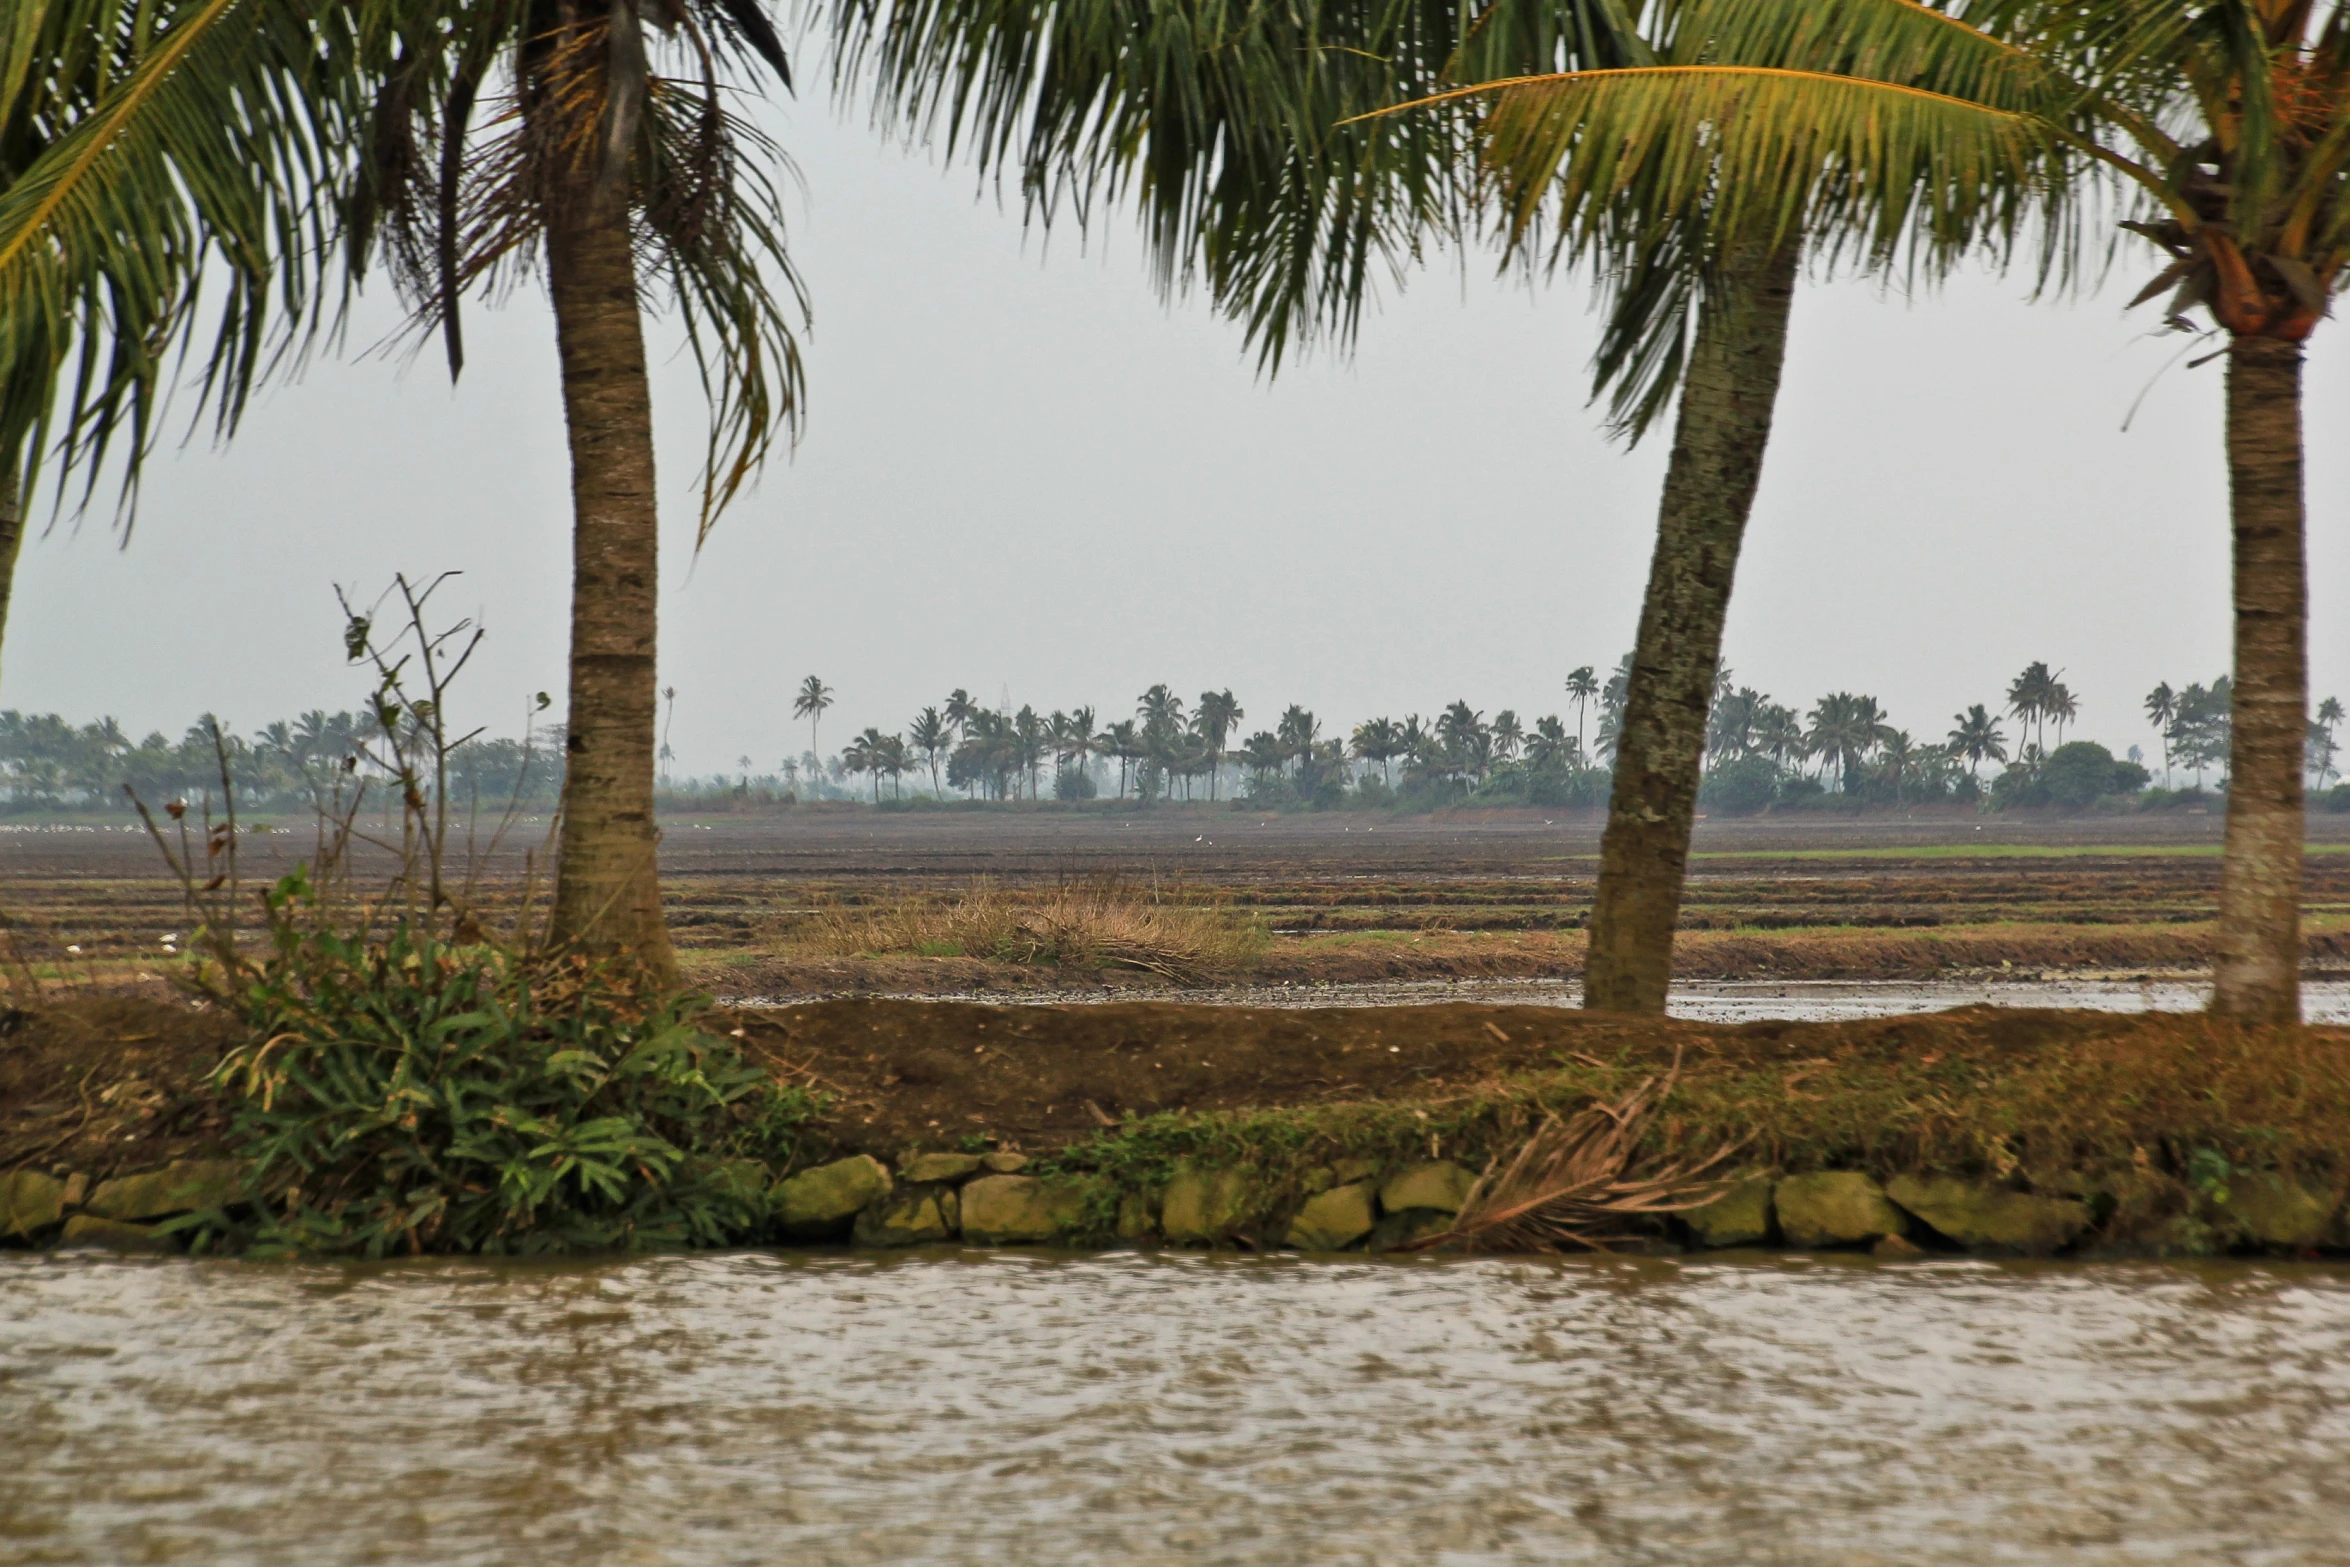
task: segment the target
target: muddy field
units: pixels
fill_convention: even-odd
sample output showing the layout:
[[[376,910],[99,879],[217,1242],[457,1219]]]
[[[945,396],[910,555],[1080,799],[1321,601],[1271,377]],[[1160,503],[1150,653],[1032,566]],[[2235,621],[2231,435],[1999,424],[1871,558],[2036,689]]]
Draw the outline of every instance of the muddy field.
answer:
[[[1392,983],[1454,978],[1543,978],[1577,971],[1596,870],[1599,818],[1518,812],[1394,818],[1355,813],[1279,817],[1221,807],[1112,812],[810,809],[779,816],[669,820],[663,859],[673,924],[692,978],[723,996],[744,1000],[862,991],[933,993],[1060,985]],[[2002,970],[2190,973],[2205,963],[2219,871],[2217,816],[2026,819],[1921,813],[1854,818],[1796,817],[1700,822],[1685,913],[1680,967],[1694,978],[1908,978]],[[167,958],[165,936],[184,937],[187,919],[145,836],[123,824],[0,823],[0,907],[23,959],[41,969],[133,983]],[[860,933],[884,911],[949,908],[975,894],[1042,899],[1070,886],[1111,887],[1130,900],[1203,908],[1255,935],[1249,960],[1181,976],[1113,962],[1089,969],[941,940],[895,950]],[[2350,967],[2349,818],[2314,817],[2307,902],[2314,965]],[[245,839],[244,873],[257,883],[289,867],[313,848],[308,829],[295,824]],[[523,865],[520,840],[484,869],[485,887],[517,886]]]

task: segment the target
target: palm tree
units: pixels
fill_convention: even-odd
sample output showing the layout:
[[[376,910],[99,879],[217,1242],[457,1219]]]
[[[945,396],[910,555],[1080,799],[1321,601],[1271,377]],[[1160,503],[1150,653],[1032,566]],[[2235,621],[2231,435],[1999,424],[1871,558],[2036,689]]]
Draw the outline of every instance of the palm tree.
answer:
[[[965,689],[958,688],[950,693],[945,705],[944,716],[954,728],[958,739],[968,734],[971,722],[975,714],[980,711]]]
[[[1572,670],[1565,683],[1565,691],[1575,705],[1578,717],[1576,737],[1580,749],[1585,737],[1585,713],[1588,702],[1598,696],[1600,689],[1593,666],[1585,665]]]
[[[1892,729],[1888,725],[1879,736],[1879,756],[1893,785],[1896,807],[1901,804],[1904,783],[1924,759],[1923,752],[1907,731]]]
[[[1979,778],[1980,764],[1986,760],[2005,762],[2004,736],[1995,718],[1989,714],[1984,704],[1979,703],[1954,716],[1954,726],[1947,738],[1954,755],[1967,761],[1971,771]]]
[[[2212,1011],[2245,1021],[2298,1019],[2304,794],[2302,758],[2308,709],[2302,347],[2350,276],[2350,0],[2225,0],[2201,10],[2121,0],[1992,0],[1959,20],[1901,0],[1828,0],[1803,7],[1803,25],[1819,50],[1926,51],[1974,79],[1949,83],[1952,94],[1996,105],[2049,153],[2049,171],[2135,212],[2121,226],[2158,246],[2164,264],[2133,303],[2169,296],[2165,321],[2176,330],[2199,331],[2189,312],[2205,312],[2228,360],[2225,425],[2236,612],[2227,817]],[[1724,0],[1712,41],[1733,54],[1753,40],[1785,37],[1788,9],[1769,0]],[[1845,78],[1805,107],[1870,98],[1886,113],[1901,112],[1884,86]],[[2063,220],[2045,225],[2050,265],[2071,267],[2083,229]]]
[[[1355,728],[1350,739],[1350,749],[1356,757],[1381,765],[1383,783],[1392,786],[1390,763],[1405,749],[1400,727],[1389,719],[1381,717],[1366,721]]]
[[[1794,709],[1780,704],[1770,704],[1758,720],[1755,741],[1757,749],[1783,767],[1796,767],[1811,753],[1800,717]]]
[[[921,753],[932,778],[934,796],[943,800],[943,792],[939,779],[939,756],[949,748],[949,727],[939,708],[932,706],[923,708],[909,727],[908,738],[914,749]]]
[[[1934,57],[1855,49],[1815,62],[1798,36],[1754,47],[1734,80],[1689,6],[1648,8],[1657,36],[1637,32],[1625,7],[1437,0],[1410,6],[1235,7],[1163,0],[1140,25],[1124,6],[1075,0],[846,0],[836,9],[848,63],[878,54],[884,105],[913,124],[948,123],[985,163],[1019,162],[1031,192],[1136,191],[1164,278],[1204,281],[1220,308],[1245,319],[1268,367],[1318,330],[1349,339],[1381,258],[1396,269],[1496,212],[1518,256],[1591,263],[1606,281],[1609,317],[1596,367],[1621,431],[1637,439],[1680,389],[1683,396],[1641,625],[1637,680],[1604,747],[1619,756],[1585,996],[1593,1006],[1661,1012],[1703,747],[1705,698],[1783,361],[1787,309],[1806,233],[1821,234],[1820,257],[1889,262],[1914,235],[1929,273],[1970,241],[1986,204],[1997,219],[2019,139],[1998,115],[1940,93]],[[1818,132],[1803,153],[1750,159],[1737,130],[1747,98],[1781,96],[1799,66],[1879,69],[1913,97],[1903,115],[1852,114]],[[1532,233],[1551,214],[1565,224],[1555,246]]]
[[[1049,731],[1044,721],[1030,705],[1024,704],[1012,720],[1012,734],[1015,742],[1018,770],[1025,781],[1030,799],[1036,797],[1037,773],[1050,748]]]
[[[2317,785],[2323,787],[2328,777],[2334,776],[2333,759],[2337,752],[2335,731],[2345,718],[2345,710],[2338,698],[2330,696],[2320,703],[2317,709],[2313,726],[2318,738],[2320,755],[2317,770]]]
[[[2149,693],[2142,704],[2143,710],[2156,729],[2162,746],[2165,789],[2171,786],[2171,757],[2169,728],[2177,716],[2177,696],[2166,682],[2161,682]]]
[[[2007,710],[2017,718],[2020,725],[2031,727],[2043,750],[2048,709],[2057,681],[2045,661],[2033,661],[2010,684],[2007,699]]]
[[[2056,723],[2058,745],[2062,746],[2065,726],[2078,718],[2077,701],[2067,685],[2058,679],[2051,681],[2043,701],[2044,715]]]
[[[1206,745],[1209,765],[1209,799],[1216,799],[1216,779],[1223,762],[1226,739],[1246,715],[1229,688],[1219,691],[1202,692],[1193,711],[1192,729]]]
[[[841,757],[844,766],[850,774],[871,774],[873,801],[878,805],[878,786],[885,762],[887,741],[876,727],[868,727],[844,747]]]
[[[825,684],[818,676],[812,674],[804,678],[797,691],[792,709],[794,718],[807,718],[811,724],[811,754],[820,754],[819,724],[823,713],[834,704],[833,688]]]
[[[753,475],[800,400],[793,314],[765,276],[775,269],[796,304],[775,189],[743,153],[773,150],[727,113],[722,77],[731,62],[757,57],[787,75],[782,47],[755,0],[675,0],[655,14],[679,33],[691,80],[658,74],[643,14],[631,0],[601,7],[570,0],[367,0],[324,8],[297,0],[219,0],[135,8],[72,1],[52,11],[73,46],[123,30],[159,43],[69,132],[47,145],[0,196],[0,432],[8,459],[48,408],[59,346],[104,310],[109,333],[173,319],[220,238],[183,204],[188,192],[247,208],[239,240],[280,275],[235,286],[275,291],[275,306],[306,325],[321,319],[325,287],[307,268],[340,220],[352,281],[378,255],[423,324],[439,327],[453,373],[463,364],[457,305],[467,287],[503,292],[534,252],[542,257],[554,312],[573,472],[574,566],[566,772],[549,939],[560,948],[628,955],[657,977],[673,973],[654,856],[656,511],[640,302],[649,294],[674,299],[713,403],[701,531]],[[97,455],[126,416],[134,445],[144,439],[147,394],[136,389],[169,342],[148,337],[89,378],[100,414],[79,429]],[[204,381],[234,414],[251,382],[237,356],[266,365],[299,362],[270,340],[267,313],[241,314],[232,297]],[[488,144],[467,145],[483,91],[510,96],[516,112],[487,116]],[[14,33],[15,45],[46,43],[37,28]]]
[[[1848,795],[1856,795],[1861,781],[1861,765],[1864,755],[1881,743],[1888,731],[1875,698],[1839,692],[1823,696],[1812,711],[1807,738],[1810,750],[1826,759],[1836,761],[1840,767],[1840,789]]]
[[[1302,765],[1311,759],[1313,748],[1319,736],[1319,724],[1314,714],[1300,705],[1292,704],[1283,712],[1276,726],[1275,735],[1283,746],[1285,757]]]
[[[1525,740],[1525,730],[1513,709],[1503,709],[1496,713],[1491,728],[1493,755],[1498,762],[1505,763],[1513,761],[1519,753]]]
[[[453,376],[464,363],[459,304],[468,288],[499,295],[539,259],[553,310],[572,477],[573,563],[565,774],[549,941],[558,948],[627,957],[661,979],[675,972],[660,905],[653,811],[659,530],[642,302],[672,301],[711,401],[699,536],[759,470],[778,430],[797,416],[802,381],[793,321],[805,312],[784,246],[781,196],[764,170],[776,149],[728,110],[733,66],[763,62],[789,85],[784,50],[756,0],[681,0],[649,15],[676,41],[664,45],[634,0],[594,6],[581,0],[384,0],[360,42],[372,99],[347,212],[354,269],[378,257],[422,324],[438,328]],[[512,108],[478,118],[484,97]]]
[[[1485,772],[1485,761],[1491,754],[1492,734],[1479,713],[1462,700],[1457,700],[1445,709],[1438,719],[1435,732],[1456,769],[1473,772],[1481,782]]]
[[[1120,763],[1119,798],[1126,795],[1130,766],[1144,754],[1144,745],[1134,720],[1123,720],[1106,727],[1100,739],[1105,755],[1114,756]]]

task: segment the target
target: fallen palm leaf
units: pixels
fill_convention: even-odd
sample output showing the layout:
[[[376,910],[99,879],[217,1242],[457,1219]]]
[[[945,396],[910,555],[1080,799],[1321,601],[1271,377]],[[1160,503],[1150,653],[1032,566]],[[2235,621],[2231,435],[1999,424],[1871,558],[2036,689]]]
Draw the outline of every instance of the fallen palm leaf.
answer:
[[[1616,1103],[1598,1100],[1570,1118],[1549,1114],[1505,1164],[1497,1157],[1470,1190],[1448,1230],[1409,1244],[1408,1251],[1445,1247],[1505,1251],[1604,1250],[1633,1236],[1627,1222],[1701,1206],[1718,1196],[1726,1183],[1706,1175],[1743,1145],[1744,1138],[1692,1163],[1664,1154],[1643,1156],[1642,1147],[1651,1119],[1678,1079],[1679,1053],[1663,1078],[1650,1077]]]

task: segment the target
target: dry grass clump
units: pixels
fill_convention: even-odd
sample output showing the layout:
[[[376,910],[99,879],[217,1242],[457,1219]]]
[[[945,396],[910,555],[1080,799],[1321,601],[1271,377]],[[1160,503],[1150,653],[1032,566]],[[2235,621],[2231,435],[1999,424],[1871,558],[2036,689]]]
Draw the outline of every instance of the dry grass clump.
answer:
[[[985,883],[947,905],[904,902],[873,910],[823,911],[814,918],[803,939],[831,955],[846,957],[908,956],[981,958],[998,962],[1080,970],[1133,969],[1183,984],[1249,967],[1262,954],[1268,938],[1262,924],[1221,903],[1178,901],[1156,887],[1141,891],[1119,881],[1068,883],[1044,893],[1015,893]]]

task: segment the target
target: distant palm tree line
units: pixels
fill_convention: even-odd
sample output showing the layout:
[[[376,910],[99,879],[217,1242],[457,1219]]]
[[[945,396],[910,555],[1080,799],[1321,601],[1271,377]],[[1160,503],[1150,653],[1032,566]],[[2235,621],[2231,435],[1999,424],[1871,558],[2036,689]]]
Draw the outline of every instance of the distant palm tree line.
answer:
[[[11,804],[44,808],[127,809],[126,786],[151,804],[220,795],[223,751],[241,810],[307,810],[352,780],[380,783],[386,775],[378,714],[309,710],[295,719],[273,722],[245,736],[223,729],[215,746],[216,721],[208,714],[174,741],[158,731],[136,741],[111,717],[77,727],[56,714],[34,715],[0,710],[0,789]],[[471,736],[448,753],[451,799],[474,799],[491,806],[513,799],[550,803],[562,785],[563,729],[537,725],[524,740]]]
[[[1512,709],[1485,714],[1459,699],[1435,715],[1367,718],[1341,738],[1299,704],[1286,707],[1272,726],[1233,741],[1246,714],[1230,690],[1203,692],[1191,707],[1164,682],[1139,695],[1132,717],[1097,725],[1098,710],[989,709],[958,688],[940,706],[924,707],[902,735],[866,728],[836,758],[839,776],[865,776],[877,802],[885,779],[900,798],[906,773],[927,774],[932,794],[1003,800],[1042,798],[1089,799],[1100,793],[1091,764],[1116,762],[1115,798],[1219,798],[1229,767],[1250,800],[1310,804],[1350,787],[1395,795],[1513,793],[1539,804],[1581,803],[1612,763],[1631,674],[1628,654],[1603,682],[1592,665],[1579,666],[1562,682],[1574,728],[1558,713],[1526,721]],[[1706,745],[1709,774],[1733,762],[1764,760],[1777,780],[1856,796],[1882,791],[1896,803],[1979,793],[1985,764],[2002,764],[2021,790],[2065,743],[2081,709],[2060,671],[2034,660],[2009,683],[2003,703],[1969,705],[1938,742],[1896,727],[1874,696],[1841,691],[1824,694],[1805,712],[1737,683],[1727,666],[1718,671]],[[2223,675],[2208,686],[2158,687],[2145,708],[2162,737],[2166,788],[2174,762],[2196,774],[2227,765],[2231,685]],[[2333,738],[2344,710],[2330,697],[2311,724],[2311,772],[2320,784],[2332,775]],[[810,675],[795,714],[810,717],[807,693],[832,689]],[[801,763],[786,762],[786,776],[796,782]]]
[[[783,791],[824,794],[827,775],[875,800],[903,797],[909,773],[936,795],[1005,801],[1097,798],[1114,763],[1114,799],[1219,799],[1232,787],[1257,804],[1333,804],[1350,792],[1368,800],[1452,799],[1562,807],[1604,804],[1629,681],[1629,654],[1603,682],[1588,664],[1565,677],[1566,713],[1525,720],[1511,708],[1487,714],[1458,699],[1433,716],[1371,717],[1339,736],[1303,705],[1289,704],[1268,728],[1239,737],[1245,712],[1231,690],[1206,691],[1189,704],[1163,682],[1140,694],[1131,717],[1102,724],[1093,706],[1048,712],[984,706],[962,688],[919,712],[901,734],[867,726],[826,763],[813,747],[835,688],[812,675],[794,690],[793,717],[810,721],[811,750],[781,765]],[[1896,727],[1875,696],[1837,690],[1800,711],[1718,670],[1707,736],[1708,789],[1716,804],[1830,793],[1902,804],[1980,794],[1986,764],[2005,768],[1990,792],[2025,798],[2080,714],[2061,673],[2036,660],[2010,682],[2004,703],[1969,705],[1937,742]],[[126,782],[153,798],[191,797],[219,786],[207,720],[174,741],[157,732],[135,743],[112,717],[78,727],[59,716],[0,712],[0,788],[12,803],[42,807],[119,805]],[[338,772],[360,767],[374,733],[371,714],[315,710],[226,741],[241,798],[258,807],[295,808]],[[2163,786],[2180,773],[2224,783],[2230,743],[2232,685],[2225,674],[2208,684],[2157,685],[2142,706],[2160,736]],[[528,741],[475,739],[453,756],[452,785],[491,798],[551,799],[560,788],[560,728],[539,728]],[[2334,777],[2343,704],[2328,697],[2309,724],[2309,778],[2320,788]],[[754,762],[739,759],[746,787]]]

